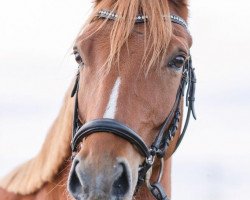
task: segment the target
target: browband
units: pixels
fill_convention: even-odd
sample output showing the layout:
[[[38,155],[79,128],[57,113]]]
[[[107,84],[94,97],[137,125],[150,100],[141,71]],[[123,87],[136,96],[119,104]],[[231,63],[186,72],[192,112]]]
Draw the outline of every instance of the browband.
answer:
[[[100,10],[97,15],[99,18],[103,18],[111,20],[116,20],[121,18],[123,18],[119,16],[119,15],[112,11],[106,10]],[[182,26],[186,29],[188,29],[188,26],[185,20],[179,16],[172,14],[170,16],[168,15],[164,15],[163,18],[171,17],[170,18],[173,23],[174,23],[178,24]],[[135,23],[144,23],[148,20],[148,16],[146,15],[137,15],[135,18]]]

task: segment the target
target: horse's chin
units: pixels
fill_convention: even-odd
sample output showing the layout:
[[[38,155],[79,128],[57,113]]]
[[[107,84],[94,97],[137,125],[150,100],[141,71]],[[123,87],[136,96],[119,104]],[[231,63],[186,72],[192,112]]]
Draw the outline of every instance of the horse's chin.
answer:
[[[120,196],[119,194],[117,195],[112,195],[108,194],[103,191],[97,189],[92,191],[85,191],[87,190],[83,187],[80,189],[79,189],[77,193],[71,194],[75,200],[132,200],[134,195],[134,190],[129,191],[126,196]],[[88,192],[90,193],[85,193]]]
[[[102,192],[98,192],[98,193],[91,195],[90,196],[83,193],[79,193],[77,196],[73,197],[76,200],[132,200],[133,198],[133,194],[131,195],[129,195],[125,197],[113,196],[115,195],[110,196],[106,194],[105,194]]]

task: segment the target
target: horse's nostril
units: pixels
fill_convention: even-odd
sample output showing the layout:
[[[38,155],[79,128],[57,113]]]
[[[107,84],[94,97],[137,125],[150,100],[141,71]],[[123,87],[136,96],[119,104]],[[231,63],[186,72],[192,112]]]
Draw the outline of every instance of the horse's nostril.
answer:
[[[128,172],[127,168],[124,163],[119,163],[118,170],[118,171],[122,171],[119,174],[119,175],[115,181],[114,182],[112,188],[112,195],[116,196],[117,197],[121,197],[125,196],[129,189],[130,184]]]
[[[81,176],[80,178],[78,173],[77,175],[77,164],[78,166],[80,161],[77,159],[75,159],[73,163],[72,169],[71,169],[68,182],[68,189],[69,191],[75,199],[82,199],[80,198],[81,194],[84,194],[84,190],[85,188],[83,187],[81,181],[82,183]]]

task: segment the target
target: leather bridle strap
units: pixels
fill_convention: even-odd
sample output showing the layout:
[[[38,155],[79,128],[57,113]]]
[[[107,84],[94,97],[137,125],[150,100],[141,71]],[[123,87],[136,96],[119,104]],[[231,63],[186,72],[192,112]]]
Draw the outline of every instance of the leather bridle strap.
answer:
[[[187,84],[188,86],[186,97],[186,105],[188,108],[187,114],[186,116],[184,125],[174,150],[173,153],[176,151],[180,144],[186,132],[187,128],[190,118],[191,112],[195,120],[196,118],[194,107],[195,95],[195,90],[196,78],[193,66],[192,65],[192,58],[190,57],[183,71],[183,73],[180,85],[176,96],[176,100],[172,110],[170,114],[163,125],[155,141],[152,146],[152,148],[154,147],[159,150],[158,151],[158,157],[163,157],[165,152],[166,152],[171,140],[173,139],[178,128],[178,126],[180,118],[181,111],[180,110],[180,106],[181,98],[185,96],[185,93],[186,88]],[[167,131],[166,129],[168,126],[170,119],[170,115],[175,115],[173,116],[175,117],[171,118],[172,122],[170,126]]]
[[[123,17],[118,15],[118,14],[112,11],[104,9],[103,9],[99,11],[97,15],[98,18],[102,18],[107,20],[111,20],[116,21],[114,20],[122,19]],[[163,19],[171,17],[170,18],[170,20],[174,23],[178,24],[182,26],[187,30],[188,30],[188,26],[184,19],[183,19],[179,16],[172,14],[170,16],[168,15],[163,15],[162,17]],[[137,15],[135,18],[135,23],[138,24],[147,22],[149,20],[147,15]]]
[[[188,108],[188,109],[185,122],[181,135],[180,135],[175,147],[175,149],[173,153],[176,151],[183,139],[185,135],[189,122],[191,114],[191,112],[193,117],[196,121],[196,115],[194,107],[195,98],[196,82],[197,81],[194,69],[192,65],[192,58],[190,58],[188,64],[188,82],[189,80],[188,86],[186,98],[186,105]],[[184,94],[183,95],[184,97]]]
[[[83,138],[85,138],[94,133],[101,133],[99,132],[111,133],[120,137],[128,141],[137,147],[137,148],[143,157],[148,158],[150,155],[150,153],[147,146],[139,135],[131,129],[125,125],[115,120],[111,119],[97,119],[86,123],[78,130],[72,141],[72,150],[75,151],[77,150],[77,144],[79,144]]]
[[[177,141],[176,147],[172,153],[173,154],[178,147],[182,140],[185,134],[188,124],[190,117],[192,111],[194,118],[195,116],[193,104],[195,91],[196,76],[195,78],[194,70],[192,66],[191,56],[184,68],[183,71],[182,77],[179,88],[177,92],[176,99],[172,109],[170,113],[164,122],[154,142],[151,146],[150,150],[152,157],[153,161],[155,156],[162,160],[172,140],[175,136],[176,130],[177,132],[179,122],[180,114],[180,105],[182,97],[185,95],[185,91],[186,85],[188,85],[187,94],[187,101],[188,111],[184,127]],[[161,179],[161,175],[159,175],[157,182],[151,184],[146,178],[148,171],[152,166],[154,162],[150,162],[146,159],[139,172],[138,183],[138,188],[143,182],[147,181],[147,186],[155,198],[159,200],[167,200],[167,196],[162,187],[160,183]],[[163,169],[163,160],[161,163],[161,174]]]

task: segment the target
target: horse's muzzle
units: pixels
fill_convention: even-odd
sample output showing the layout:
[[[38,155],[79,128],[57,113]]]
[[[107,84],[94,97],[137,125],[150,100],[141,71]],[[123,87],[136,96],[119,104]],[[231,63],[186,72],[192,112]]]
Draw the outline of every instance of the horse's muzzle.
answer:
[[[76,157],[73,162],[73,164],[69,175],[68,184],[68,189],[71,195],[77,200],[95,200],[99,199],[104,200],[116,200],[125,199],[129,192],[131,188],[131,173],[126,163],[122,161],[116,161],[110,169],[106,168],[107,169],[98,169],[98,166],[94,166],[90,164],[86,165],[83,160],[78,157]]]

